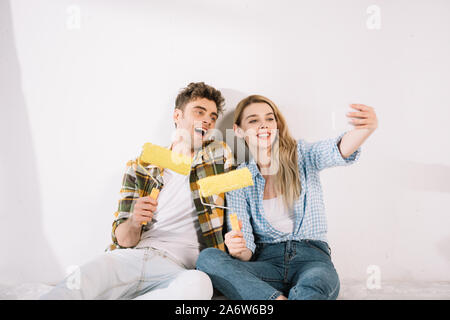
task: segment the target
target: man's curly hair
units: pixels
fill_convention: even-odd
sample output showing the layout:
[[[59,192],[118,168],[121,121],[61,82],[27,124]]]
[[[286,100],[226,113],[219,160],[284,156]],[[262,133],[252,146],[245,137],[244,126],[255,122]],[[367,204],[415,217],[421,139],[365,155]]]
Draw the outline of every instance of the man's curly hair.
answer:
[[[176,99],[175,105],[175,109],[179,109],[183,111],[187,103],[198,99],[205,98],[215,102],[217,108],[217,112],[219,115],[223,113],[224,109],[224,99],[220,91],[208,85],[203,82],[192,82],[185,88],[180,91]]]

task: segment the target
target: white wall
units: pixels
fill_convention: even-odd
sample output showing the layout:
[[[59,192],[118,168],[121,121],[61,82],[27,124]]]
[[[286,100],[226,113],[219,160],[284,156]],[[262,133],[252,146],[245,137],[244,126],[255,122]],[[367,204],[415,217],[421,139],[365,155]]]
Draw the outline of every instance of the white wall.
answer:
[[[168,143],[173,126],[171,116],[177,91],[191,81],[204,81],[222,90],[227,100],[228,122],[236,103],[248,94],[263,94],[275,101],[287,117],[293,136],[311,141],[336,136],[346,128],[344,113],[349,103],[362,103],[375,107],[380,121],[379,130],[365,143],[359,163],[351,167],[329,169],[322,174],[333,259],[341,279],[366,280],[368,265],[380,266],[382,280],[450,280],[450,152],[448,147],[450,108],[450,42],[450,1],[426,1],[334,0],[310,1],[123,1],[1,0],[0,94],[2,134],[0,175],[1,223],[0,242],[8,248],[0,253],[0,283],[18,283],[32,281],[54,282],[60,279],[68,265],[81,264],[103,251],[110,241],[110,231],[125,163],[137,154],[143,142]],[[366,24],[370,16],[366,11],[371,4],[381,9],[381,29],[369,29]]]

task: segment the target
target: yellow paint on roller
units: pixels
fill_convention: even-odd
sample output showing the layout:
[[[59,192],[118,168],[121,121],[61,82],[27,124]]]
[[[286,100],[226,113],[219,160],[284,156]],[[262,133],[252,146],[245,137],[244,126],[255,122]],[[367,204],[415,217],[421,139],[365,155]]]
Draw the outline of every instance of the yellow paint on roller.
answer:
[[[138,164],[144,169],[145,173],[151,177],[150,173],[143,167],[150,165],[152,165],[160,167],[164,169],[169,169],[180,174],[185,175],[189,175],[191,169],[192,161],[191,157],[181,154],[173,152],[166,148],[150,143],[145,143],[143,147],[142,153],[138,159]],[[157,199],[160,190],[156,188],[153,188],[150,194],[150,198]],[[142,222],[142,225],[146,225],[146,222]]]
[[[205,197],[230,191],[242,188],[253,185],[253,181],[251,173],[247,168],[241,168],[243,169],[234,170],[230,172],[211,176],[198,180],[197,183],[199,187],[201,196]]]
[[[140,164],[145,166],[150,164],[169,169],[180,174],[184,175],[188,175],[191,169],[192,161],[191,157],[181,154],[173,152],[166,148],[150,143],[144,143],[143,150],[139,159]]]
[[[233,232],[234,231],[240,231],[239,220],[238,222],[237,214],[230,214],[230,216],[229,216]]]

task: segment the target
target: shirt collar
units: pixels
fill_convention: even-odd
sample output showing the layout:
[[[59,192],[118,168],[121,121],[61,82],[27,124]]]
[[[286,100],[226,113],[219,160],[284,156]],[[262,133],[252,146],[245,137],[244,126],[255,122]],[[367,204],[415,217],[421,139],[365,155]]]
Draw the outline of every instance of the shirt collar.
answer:
[[[261,175],[261,174],[256,163],[256,162],[252,156],[251,159],[249,161],[247,166],[252,175],[252,178],[255,178],[258,174]]]

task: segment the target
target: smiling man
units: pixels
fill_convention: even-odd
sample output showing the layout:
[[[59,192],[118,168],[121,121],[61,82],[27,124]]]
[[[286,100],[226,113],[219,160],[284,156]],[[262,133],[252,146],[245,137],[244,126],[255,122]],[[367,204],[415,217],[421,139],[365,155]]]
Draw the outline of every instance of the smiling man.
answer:
[[[176,99],[173,117],[175,129],[169,149],[190,156],[193,160],[189,176],[181,175],[171,170],[149,165],[144,168],[137,165],[137,159],[129,161],[122,181],[121,196],[112,229],[112,244],[108,247],[107,251],[81,267],[76,275],[71,274],[41,299],[211,299],[213,291],[211,281],[206,274],[195,269],[195,263],[202,248],[211,247],[224,250],[223,225],[223,209],[203,205],[200,200],[196,182],[201,178],[230,171],[234,164],[232,152],[224,142],[211,140],[210,135],[223,108],[224,100],[220,92],[212,87],[200,82],[190,84],[180,92]],[[224,193],[204,199],[204,203],[220,205],[224,205]],[[160,190],[157,200],[150,198],[149,193],[154,187]],[[75,275],[78,280],[73,284]]]

